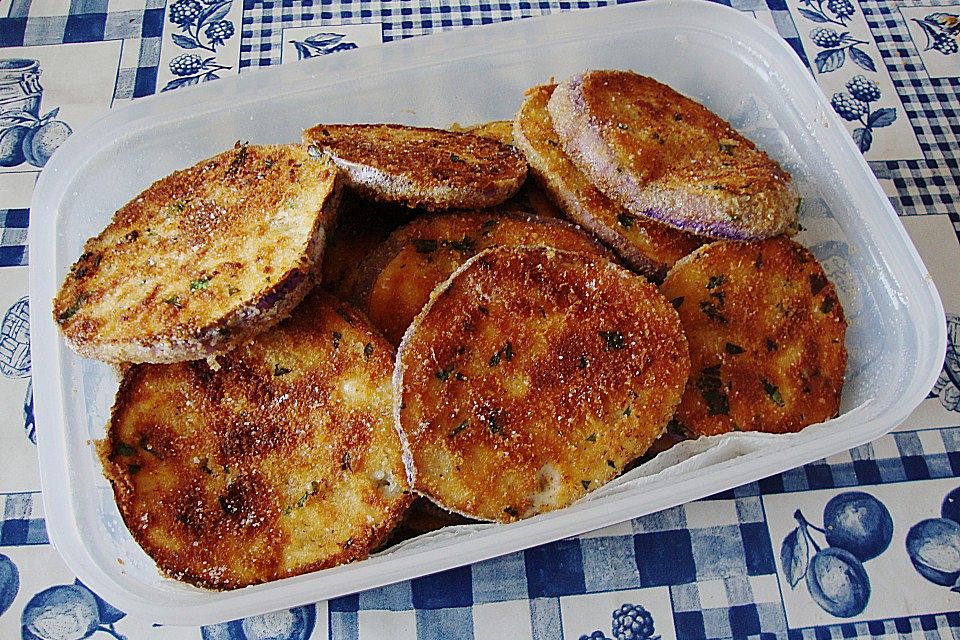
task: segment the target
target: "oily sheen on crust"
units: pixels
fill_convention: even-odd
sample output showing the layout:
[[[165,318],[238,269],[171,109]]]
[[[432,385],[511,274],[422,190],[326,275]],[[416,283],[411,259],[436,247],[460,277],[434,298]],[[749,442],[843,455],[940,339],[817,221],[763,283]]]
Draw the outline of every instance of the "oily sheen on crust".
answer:
[[[627,71],[597,70],[576,75],[559,83],[547,104],[560,142],[571,160],[602,192],[637,216],[645,216],[682,230],[710,237],[743,240],[760,239],[794,231],[800,201],[789,176],[776,162],[709,109],[654,79]]]
[[[300,145],[240,146],[161,179],[117,211],[108,226],[97,236],[88,240],[54,300],[54,318],[70,346],[83,356],[113,362],[172,362],[200,358],[223,352],[280,321],[306,295],[323,252],[326,228],[334,222],[340,194],[336,168],[329,160],[312,158]]]
[[[569,218],[582,225],[615,250],[618,255],[634,269],[659,281],[674,263],[702,244],[704,240],[697,236],[671,227],[644,216],[636,216],[601,193],[573,163],[561,147],[547,106],[556,85],[541,85],[528,90],[514,123],[514,139],[527,158],[532,175]]]
[[[784,236],[750,243],[719,242],[704,246],[674,266],[660,289],[678,310],[690,346],[691,376],[675,418],[677,428],[696,437],[734,431],[795,432],[806,426],[835,417],[839,409],[847,357],[844,341],[847,324],[837,293],[810,250]]]
[[[415,489],[451,511],[484,520],[511,521],[565,506],[614,477],[630,462],[641,455],[663,431],[682,393],[688,370],[687,346],[676,313],[651,283],[599,257],[539,247],[501,247],[489,249],[470,259],[441,286],[404,336],[394,374],[396,415],[404,443],[408,474]]]
[[[392,124],[357,124],[353,125],[319,124],[303,132],[303,142],[329,156],[343,172],[349,185],[364,197],[385,202],[394,202],[431,211],[494,206],[504,201],[518,190],[526,177],[527,165],[518,151],[493,139],[467,133]]]
[[[261,336],[216,359],[215,366],[206,360],[162,365],[133,365],[123,376],[105,439],[98,443],[98,451],[122,517],[133,536],[165,574],[200,586],[224,590],[269,581],[362,559],[385,539],[410,502],[398,438],[391,417],[393,351],[359,314],[325,294],[312,293],[290,318]]]
[[[528,215],[507,214],[482,210],[475,212],[450,214],[419,218],[397,230],[365,259],[356,282],[356,304],[384,334],[392,344],[398,344],[407,328],[429,299],[431,292],[470,257],[491,246],[508,245],[542,245],[565,250],[586,252],[612,257],[607,250],[577,227],[565,221]]]

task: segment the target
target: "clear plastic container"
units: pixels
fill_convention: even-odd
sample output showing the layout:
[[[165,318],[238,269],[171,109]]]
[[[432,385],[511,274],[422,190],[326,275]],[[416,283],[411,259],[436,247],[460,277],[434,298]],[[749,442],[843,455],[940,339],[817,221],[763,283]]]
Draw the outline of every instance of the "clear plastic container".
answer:
[[[797,56],[776,33],[737,11],[704,1],[655,1],[485,26],[355,50],[153,96],[116,111],[70,137],[48,164],[37,185],[31,213],[31,305],[35,403],[44,501],[49,536],[69,567],[89,586],[120,609],[166,625],[207,624],[334,597],[472,562],[623,521],[752,481],[873,440],[898,425],[927,394],[938,374],[945,348],[945,318],[933,282],[866,163]],[[109,366],[76,357],[57,335],[50,302],[86,238],[100,232],[117,208],[158,178],[232,146],[238,139],[260,144],[299,140],[301,129],[318,122],[393,122],[437,126],[512,118],[527,87],[591,68],[631,69],[655,77],[709,106],[782,163],[794,175],[803,197],[801,242],[812,248],[837,286],[849,320],[849,368],[840,417],[791,436],[736,434],[684,443],[568,508],[513,524],[444,529],[388,550],[362,562],[230,592],[207,592],[163,577],[125,529],[90,442],[102,436],[118,380]]]

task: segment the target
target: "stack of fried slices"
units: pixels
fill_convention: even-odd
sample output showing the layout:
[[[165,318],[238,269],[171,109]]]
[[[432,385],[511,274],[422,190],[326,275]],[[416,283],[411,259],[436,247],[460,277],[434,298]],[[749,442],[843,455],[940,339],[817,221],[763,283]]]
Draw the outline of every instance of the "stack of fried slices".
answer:
[[[529,90],[514,120],[446,130],[387,124],[319,124],[304,132],[302,145],[242,145],[158,181],[116,213],[104,231],[87,241],[54,302],[54,317],[71,347],[85,356],[120,365],[122,380],[99,453],[123,518],[133,536],[167,574],[200,586],[228,590],[361,559],[389,540],[466,519],[507,522],[568,506],[673,439],[743,430],[788,433],[837,415],[846,360],[844,315],[836,294],[811,252],[787,237],[798,227],[799,198],[785,170],[708,109],[651,78],[624,71],[592,71]]]

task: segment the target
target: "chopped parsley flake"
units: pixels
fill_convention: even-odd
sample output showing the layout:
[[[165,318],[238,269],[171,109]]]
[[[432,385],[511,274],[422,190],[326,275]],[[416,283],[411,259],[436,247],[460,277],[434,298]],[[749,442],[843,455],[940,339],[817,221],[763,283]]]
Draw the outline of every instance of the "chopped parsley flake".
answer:
[[[722,274],[720,275],[714,275],[709,278],[707,285],[707,289],[710,290],[714,289],[720,286],[726,282],[726,276]]]
[[[585,438],[585,440],[592,443],[596,442],[597,438],[596,433],[591,434]]]
[[[208,276],[194,280],[190,282],[190,290],[193,292],[202,290],[208,288],[212,277]]]
[[[766,393],[774,404],[782,408],[785,404],[784,400],[777,386],[771,382],[761,377],[761,383]]]
[[[278,377],[291,373],[292,369],[283,366],[277,363],[274,369],[273,375]]]
[[[727,342],[725,345],[725,349],[726,353],[733,355],[744,353],[745,349],[735,343]]]
[[[122,456],[130,456],[135,455],[136,449],[131,445],[127,443],[121,441],[116,444],[114,450],[114,454]]]
[[[623,349],[625,346],[624,338],[621,332],[617,331],[600,331],[599,334],[604,339],[606,351],[619,350]]]
[[[425,239],[417,238],[412,240],[413,245],[418,253],[426,255],[430,254],[436,251],[438,247],[438,241],[431,239]]]
[[[449,365],[449,366],[436,372],[436,377],[441,381],[447,381],[452,373],[454,372],[454,365]]]
[[[706,404],[708,409],[708,415],[729,415],[729,400],[723,385],[720,375],[720,365],[719,364],[703,369],[698,380],[697,385]]]
[[[619,213],[617,219],[619,224],[626,229],[632,229],[635,223],[634,219],[625,213]]]

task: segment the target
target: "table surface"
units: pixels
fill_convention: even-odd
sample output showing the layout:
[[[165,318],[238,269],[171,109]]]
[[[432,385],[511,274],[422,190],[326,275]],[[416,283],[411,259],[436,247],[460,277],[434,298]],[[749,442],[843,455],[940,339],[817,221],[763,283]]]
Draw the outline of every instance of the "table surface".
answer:
[[[909,529],[922,519],[940,517],[960,474],[960,280],[957,276],[960,230],[960,117],[960,3],[936,0],[735,0],[729,4],[777,30],[797,52],[841,116],[850,116],[836,94],[856,95],[870,85],[864,118],[844,120],[929,268],[944,301],[949,344],[943,371],[928,397],[903,425],[872,443],[734,490],[595,532],[438,574],[318,604],[201,629],[160,626],[112,608],[79,583],[48,542],[41,500],[32,405],[27,284],[29,200],[43,161],[65,134],[132,100],[206,79],[393,40],[510,19],[603,6],[603,1],[510,0],[453,4],[444,0],[173,0],[0,0],[0,77],[4,59],[37,60],[42,70],[41,122],[27,156],[14,152],[13,122],[0,119],[0,165],[0,192],[0,502],[0,637],[63,640],[91,637],[140,638],[537,638],[619,637],[625,615],[648,616],[662,638],[858,638],[862,637],[953,638],[960,636],[960,593],[923,577],[909,561],[904,543]],[[893,541],[885,552],[862,563],[863,589],[845,592],[852,598],[869,598],[863,612],[841,618],[843,604],[831,606],[815,592],[838,575],[813,573],[805,559],[827,543],[820,529],[828,501],[853,491],[864,492],[886,506],[892,517]],[[16,99],[0,81],[0,118]],[[939,561],[960,571],[960,560],[944,548]],[[798,528],[794,512],[800,511],[811,526]]]

